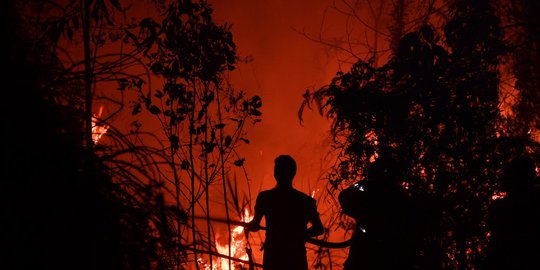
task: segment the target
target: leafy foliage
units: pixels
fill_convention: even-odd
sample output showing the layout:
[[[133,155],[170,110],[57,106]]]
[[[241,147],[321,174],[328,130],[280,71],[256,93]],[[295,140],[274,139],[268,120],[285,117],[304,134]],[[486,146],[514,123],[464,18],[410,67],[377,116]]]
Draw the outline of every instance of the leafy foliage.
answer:
[[[445,25],[442,40],[430,26],[426,25],[415,31],[404,35],[395,54],[384,66],[376,67],[372,60],[359,61],[352,66],[349,72],[337,74],[330,84],[313,93],[306,93],[305,106],[311,106],[314,101],[324,113],[333,120],[332,130],[334,134],[336,147],[342,151],[339,164],[330,176],[330,184],[336,188],[364,178],[364,173],[372,161],[382,156],[394,158],[406,168],[402,179],[405,191],[415,198],[437,204],[442,215],[439,228],[426,241],[437,247],[440,253],[427,260],[441,260],[437,264],[445,268],[470,268],[481,263],[487,242],[489,229],[485,225],[485,215],[493,193],[497,188],[500,171],[505,163],[518,152],[531,151],[532,142],[528,139],[518,140],[510,138],[508,132],[501,128],[503,123],[498,106],[499,82],[498,68],[500,57],[508,51],[502,40],[498,19],[491,10],[489,1],[455,1],[450,8],[452,17]]]
[[[212,20],[212,8],[204,1],[189,1],[172,1],[165,6],[160,22],[150,18],[142,19],[136,29],[125,31],[132,44],[142,49],[142,60],[153,77],[157,77],[161,83],[160,87],[154,91],[154,85],[147,91],[137,88],[139,98],[133,106],[132,114],[142,113],[145,109],[159,121],[163,133],[167,139],[162,152],[172,173],[165,177],[165,186],[170,187],[169,197],[174,199],[176,208],[182,211],[189,211],[189,221],[184,225],[180,219],[175,222],[180,225],[188,226],[189,230],[176,229],[175,238],[192,246],[187,255],[193,255],[194,261],[204,260],[200,253],[209,254],[210,267],[213,263],[212,258],[216,254],[214,229],[210,223],[210,217],[217,201],[223,205],[227,219],[230,218],[229,203],[234,206],[238,217],[244,213],[236,200],[238,196],[232,188],[228,174],[232,167],[243,167],[245,159],[239,156],[236,149],[240,143],[250,143],[245,137],[245,124],[254,124],[260,122],[262,101],[258,96],[248,97],[241,91],[237,91],[227,84],[224,78],[225,73],[234,70],[237,61],[236,50],[229,24],[219,25]],[[218,197],[212,193],[220,184],[222,189]],[[206,222],[197,221],[195,216],[203,216],[207,218]]]
[[[80,269],[165,269],[173,265],[166,251],[179,249],[179,243],[168,237],[173,226],[167,221],[172,211],[163,207],[162,192],[154,180],[155,176],[145,179],[143,175],[157,163],[148,163],[140,155],[149,149],[132,146],[127,135],[111,130],[110,135],[118,143],[110,147],[98,147],[91,150],[83,148],[83,99],[80,95],[82,80],[70,67],[65,67],[57,49],[57,35],[47,36],[34,35],[33,31],[38,16],[29,7],[43,7],[46,11],[48,3],[38,2],[24,3],[12,1],[5,6],[10,15],[5,17],[2,30],[9,29],[9,33],[1,33],[14,38],[7,41],[9,51],[1,52],[6,56],[7,74],[12,79],[9,83],[9,100],[2,114],[11,116],[3,124],[10,127],[5,138],[13,147],[5,147],[2,155],[7,162],[2,165],[2,178],[7,184],[5,190],[10,192],[4,196],[9,203],[6,218],[11,236],[6,239],[6,244],[14,248],[7,265],[12,265],[16,269],[32,269],[41,268],[72,269],[75,264]],[[142,164],[128,164],[134,167],[124,166],[127,155],[137,155]],[[37,27],[47,27],[47,22]]]
[[[187,118],[197,121],[197,126],[188,126],[187,133],[197,137],[190,147],[201,146],[203,154],[216,153],[226,141],[226,155],[235,155],[234,148],[243,135],[242,128],[247,118],[260,113],[261,98],[245,98],[244,94],[227,90],[228,95],[217,96],[217,92],[206,91],[201,99],[191,87],[193,82],[218,85],[223,71],[233,69],[236,60],[232,38],[226,27],[218,27],[211,22],[211,9],[203,2],[197,5],[189,1],[176,1],[170,5],[163,25],[158,26],[148,19],[135,24],[118,24],[114,12],[126,12],[117,0],[104,1],[71,1],[61,4],[54,1],[10,1],[3,26],[16,25],[5,36],[17,37],[9,41],[9,75],[19,83],[13,86],[14,99],[29,102],[28,113],[11,118],[8,124],[16,131],[9,133],[8,140],[23,147],[5,152],[12,159],[3,170],[14,191],[8,198],[17,207],[8,213],[9,227],[17,234],[8,242],[16,247],[17,256],[24,254],[26,258],[16,257],[22,268],[41,268],[53,265],[61,270],[77,265],[84,269],[180,269],[188,263],[188,247],[183,234],[188,226],[186,209],[197,203],[202,194],[197,194],[191,205],[170,204],[170,198],[183,196],[180,189],[185,183],[174,182],[166,171],[188,170],[199,164],[185,157],[180,163],[173,151],[183,148],[186,142],[179,129],[167,129],[167,144],[163,145],[160,137],[155,134],[141,132],[141,122],[134,120],[131,131],[120,130],[107,121],[124,109],[124,95],[134,91],[142,94],[130,113],[136,115],[146,111],[164,119],[167,127],[180,125]],[[111,126],[104,137],[107,142],[88,149],[83,148],[83,111],[92,111],[81,88],[89,78],[97,90],[91,99],[105,100],[119,107],[109,117],[98,120]],[[83,23],[92,28],[91,41],[92,52],[90,70],[92,77],[84,76],[83,61],[77,60],[81,55],[70,55],[81,34]],[[225,137],[224,133],[230,125],[221,118],[208,122],[209,112],[216,113],[210,106],[219,100],[229,101],[222,109],[236,115],[231,119],[238,127]],[[151,76],[160,76],[165,79],[165,87],[155,93],[142,93],[143,86],[150,82]],[[143,64],[147,59],[151,68],[158,62],[170,69],[139,75],[132,67]],[[155,42],[136,40],[130,29],[141,29],[141,37],[153,26],[160,28],[154,33]],[[120,43],[130,49],[116,53],[102,53],[100,49]],[[11,102],[5,115],[20,111],[19,103]],[[199,240],[212,249],[213,239],[209,234],[207,239]],[[119,92],[107,92],[112,82],[117,83]],[[222,40],[222,45],[205,42],[211,37]],[[178,46],[191,50],[188,58],[178,50]],[[84,10],[90,14],[90,22],[82,22]],[[192,227],[196,235],[202,235],[199,228]],[[208,164],[209,168],[224,168],[220,166]],[[171,53],[172,58],[157,51]],[[170,100],[169,104],[159,103],[166,99]],[[215,172],[205,179],[216,177]],[[57,254],[64,254],[62,262]],[[89,3],[88,11],[82,4]],[[22,218],[19,210],[28,216]],[[61,247],[52,249],[53,243]],[[180,65],[182,70],[174,69]]]

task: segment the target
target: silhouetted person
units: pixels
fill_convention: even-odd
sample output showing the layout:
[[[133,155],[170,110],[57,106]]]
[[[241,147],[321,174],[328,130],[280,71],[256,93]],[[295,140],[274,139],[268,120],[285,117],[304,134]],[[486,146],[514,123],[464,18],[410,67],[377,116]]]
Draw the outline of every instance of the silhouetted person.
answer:
[[[275,159],[274,176],[277,182],[277,186],[273,189],[260,192],[257,198],[255,208],[255,215],[248,228],[251,231],[257,231],[260,227],[261,220],[264,216],[266,220],[266,239],[264,245],[263,270],[308,270],[305,245],[307,238],[322,234],[324,230],[316,206],[316,201],[307,195],[297,190],[292,187],[292,182],[296,172],[296,163],[292,157],[285,155],[281,155]],[[312,226],[308,229],[309,222]]]
[[[489,224],[491,228],[491,237],[488,249],[487,262],[487,269],[540,269],[540,201],[538,189],[535,185],[535,164],[532,158],[525,156],[519,156],[511,161],[503,176],[502,187],[508,193],[505,197],[494,202],[490,212]]]
[[[367,179],[360,182],[341,192],[338,198],[344,213],[356,219],[357,227],[356,231],[353,235],[348,257],[344,265],[344,270],[369,269],[416,269],[421,240],[422,224],[424,223],[418,210],[418,205],[404,193],[401,183],[401,171],[396,161],[390,158],[380,157],[369,168]]]

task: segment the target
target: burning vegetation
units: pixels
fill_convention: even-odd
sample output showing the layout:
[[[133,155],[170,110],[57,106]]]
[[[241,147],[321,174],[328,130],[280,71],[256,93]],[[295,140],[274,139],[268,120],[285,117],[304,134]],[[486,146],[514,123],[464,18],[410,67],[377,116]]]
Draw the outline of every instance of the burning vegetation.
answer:
[[[212,7],[205,1],[187,0],[151,1],[152,16],[133,13],[129,2],[109,0],[55,1],[10,1],[3,4],[3,36],[7,37],[7,73],[13,98],[6,101],[7,133],[9,146],[3,151],[9,204],[15,207],[7,211],[8,232],[15,232],[6,240],[17,254],[9,255],[23,269],[71,269],[75,264],[82,269],[186,269],[231,270],[259,266],[250,255],[250,240],[243,225],[230,221],[236,212],[244,223],[252,219],[250,181],[239,146],[251,144],[246,132],[262,120],[262,98],[235,89],[227,79],[240,62],[230,24],[214,22]],[[325,240],[330,238],[329,232],[346,234],[352,227],[363,234],[376,235],[378,228],[366,227],[342,216],[336,197],[348,187],[368,197],[371,189],[369,169],[380,160],[395,159],[400,166],[398,188],[383,207],[353,204],[350,212],[375,213],[401,195],[430,207],[429,225],[416,252],[415,268],[428,269],[479,269],[486,265],[488,250],[496,243],[507,243],[495,224],[490,216],[493,212],[507,214],[501,205],[509,201],[524,204],[529,201],[516,199],[502,182],[507,163],[524,154],[538,161],[540,124],[538,4],[533,1],[506,0],[500,8],[494,1],[366,1],[379,7],[372,10],[376,28],[363,19],[365,14],[358,12],[363,1],[341,1],[343,14],[358,21],[369,33],[366,58],[354,51],[363,43],[348,38],[349,46],[334,45],[349,54],[348,62],[325,87],[306,93],[300,109],[315,107],[332,121],[333,146],[337,154],[325,188],[313,189],[311,197],[319,196],[327,208]],[[324,247],[314,247],[311,266],[316,269],[336,268],[337,255]],[[226,229],[217,231],[213,218],[224,215]],[[532,184],[529,191],[520,191],[525,199],[532,198],[537,187]],[[381,30],[381,18],[388,18],[388,34]],[[381,54],[382,39],[387,39],[388,55]],[[525,228],[532,224],[515,219],[508,219]],[[422,5],[418,15],[410,9]]]
[[[97,144],[100,140],[102,136],[106,133],[109,128],[109,126],[108,125],[101,122],[100,118],[102,114],[103,110],[103,106],[100,106],[98,113],[92,117],[92,139],[94,144]]]

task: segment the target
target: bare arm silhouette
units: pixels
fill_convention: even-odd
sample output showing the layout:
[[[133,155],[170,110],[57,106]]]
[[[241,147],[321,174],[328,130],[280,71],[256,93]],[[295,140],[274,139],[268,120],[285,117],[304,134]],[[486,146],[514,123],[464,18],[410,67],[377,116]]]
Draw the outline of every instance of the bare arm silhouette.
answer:
[[[261,202],[261,197],[260,193],[257,197],[255,207],[255,211],[254,218],[249,222],[247,227],[246,228],[248,231],[255,232],[260,230],[261,228],[260,224],[262,219],[264,215],[262,210],[261,207],[262,203]]]
[[[309,218],[309,222],[311,223],[311,227],[307,229],[307,236],[309,237],[313,237],[324,234],[324,228],[321,220],[316,208],[315,201],[313,201],[312,209]]]

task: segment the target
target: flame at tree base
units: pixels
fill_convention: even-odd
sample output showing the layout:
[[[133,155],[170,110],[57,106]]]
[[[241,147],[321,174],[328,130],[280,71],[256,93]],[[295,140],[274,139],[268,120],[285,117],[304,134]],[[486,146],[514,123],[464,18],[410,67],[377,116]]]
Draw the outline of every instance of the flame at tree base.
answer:
[[[219,233],[216,236],[217,239],[216,244],[216,251],[220,254],[236,258],[241,260],[248,261],[249,257],[246,251],[247,241],[244,226],[236,226],[231,229],[230,237],[231,237],[230,241],[231,245],[229,246],[227,237],[220,237]],[[205,270],[226,270],[245,269],[245,263],[231,261],[226,258],[221,257],[219,258],[213,259],[212,268],[209,263],[205,262],[200,257],[197,262],[202,265]],[[241,219],[242,222],[249,222],[253,217],[246,208]],[[222,244],[220,242],[221,238],[224,238],[226,243]]]
[[[102,114],[103,110],[103,106],[100,106],[99,110],[97,114],[93,114],[92,119],[92,137],[94,144],[97,144],[103,135],[108,131],[109,127],[109,126],[103,123],[99,123],[101,122],[100,118]]]

